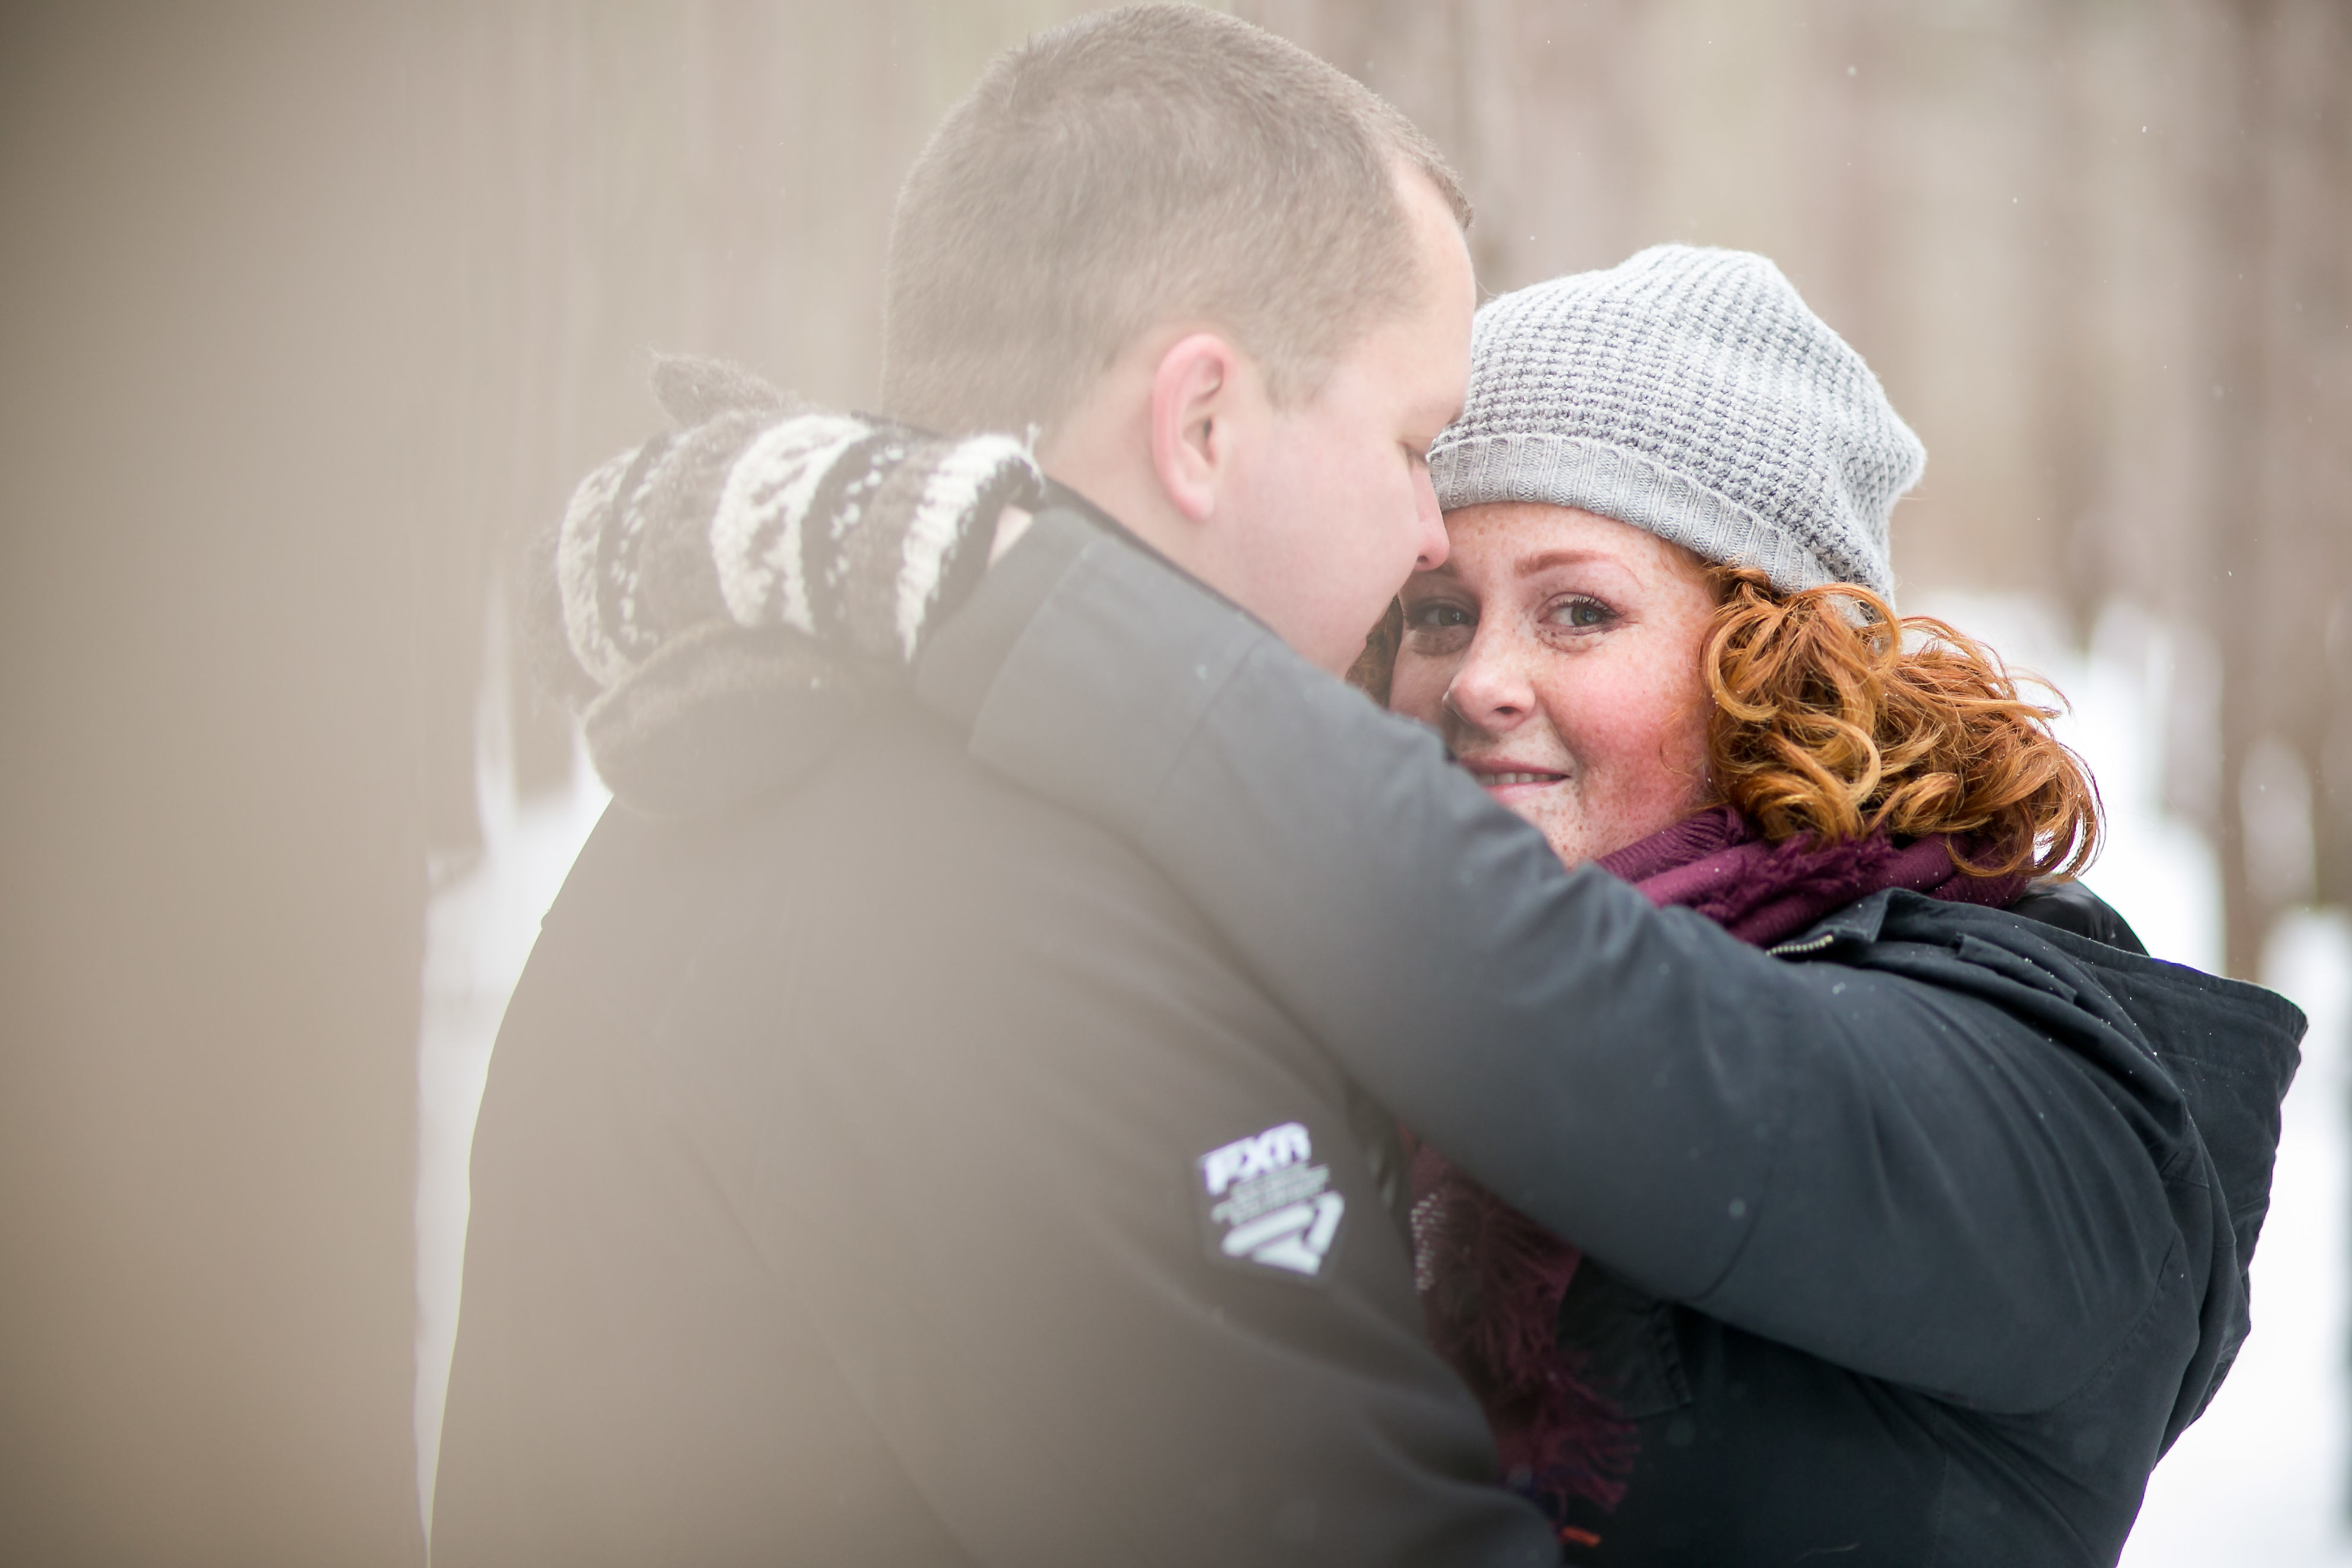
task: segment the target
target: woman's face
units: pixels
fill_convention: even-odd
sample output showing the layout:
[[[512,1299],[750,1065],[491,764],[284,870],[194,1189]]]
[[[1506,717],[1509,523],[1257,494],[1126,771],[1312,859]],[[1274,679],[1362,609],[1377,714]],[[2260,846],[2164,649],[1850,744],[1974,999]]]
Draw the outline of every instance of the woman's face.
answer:
[[[1445,516],[1452,553],[1443,567],[1416,574],[1403,589],[1404,631],[1390,694],[1392,710],[1437,726],[1456,759],[1497,799],[1542,830],[1561,858],[1572,865],[1635,843],[1696,810],[1706,799],[1705,745],[1710,702],[1700,672],[1701,647],[1717,597],[1701,558],[1642,530],[1586,511],[1539,503],[1506,502],[1463,508]]]

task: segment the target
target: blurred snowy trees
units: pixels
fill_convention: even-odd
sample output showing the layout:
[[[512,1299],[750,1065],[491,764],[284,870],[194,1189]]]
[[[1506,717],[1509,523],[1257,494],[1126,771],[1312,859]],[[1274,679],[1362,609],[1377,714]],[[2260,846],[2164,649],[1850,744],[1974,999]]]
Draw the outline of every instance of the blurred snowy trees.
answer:
[[[658,422],[643,378],[649,348],[725,353],[819,400],[871,403],[884,235],[897,182],[932,123],[993,51],[1082,7],[1076,0],[706,1],[664,5],[540,3],[399,8],[10,6],[0,19],[0,492],[8,754],[0,829],[10,934],[0,945],[0,1555],[55,1561],[415,1562],[410,1434],[415,1050],[426,861],[456,878],[480,844],[476,723],[486,671],[512,682],[512,776],[524,795],[556,789],[573,763],[565,720],[485,656],[484,630],[520,534],[553,518],[574,476]],[[1908,590],[2040,594],[2085,635],[2116,602],[2166,628],[2174,667],[2167,792],[2221,850],[2231,968],[2249,973],[2277,912],[2305,901],[2352,903],[2352,9],[2318,0],[1231,0],[1391,94],[1456,157],[1481,211],[1475,249],[1495,290],[1675,238],[1763,249],[1870,358],[1932,451],[1927,483],[1898,516],[1897,559]]]
[[[1485,285],[1496,291],[1672,238],[1764,250],[1870,358],[1932,452],[1927,483],[1899,515],[1897,563],[1915,587],[2037,592],[2088,631],[2107,602],[2126,599],[2176,628],[2184,649],[2174,803],[2213,837],[2224,860],[2231,969],[2249,974],[2271,921],[2297,902],[2352,900],[2352,12],[2332,0],[1232,0],[1232,8],[1316,49],[1395,99],[1458,161],[1480,210],[1475,245]],[[637,384],[646,344],[734,353],[814,397],[871,396],[883,237],[896,181],[937,116],[996,48],[1084,6],[1066,0],[898,0],[865,8],[719,3],[662,8],[522,6],[470,13],[439,46],[463,56],[462,89],[431,118],[458,185],[447,216],[468,323],[467,375],[445,412],[477,466],[449,517],[451,548],[478,559],[499,530],[547,513],[570,475],[652,418]],[[462,834],[468,777],[449,766],[434,772],[449,829]],[[449,690],[465,689],[471,631],[446,639]],[[567,755],[546,726],[530,757]],[[453,741],[470,707],[448,702]]]
[[[1320,52],[1398,100],[1459,163],[1479,209],[1475,246],[1485,286],[1497,291],[1672,238],[1763,250],[1869,358],[1931,449],[1927,482],[1898,516],[1897,564],[1916,588],[2033,591],[2055,603],[2084,637],[2107,603],[2126,599],[2175,628],[2183,649],[2173,803],[2211,836],[2225,862],[2231,968],[2250,974],[2271,921],[2295,903],[2352,900],[2352,12],[2332,0],[1232,0],[1230,7]],[[458,65],[428,121],[448,174],[449,288],[469,327],[443,438],[470,457],[445,517],[447,549],[484,571],[493,539],[559,504],[564,479],[653,420],[639,385],[647,345],[732,353],[814,397],[871,398],[883,241],[896,182],[938,115],[997,47],[1083,8],[1070,0],[895,0],[853,10],[813,4],[491,8],[463,14],[435,44]],[[451,761],[461,752],[477,616],[439,641]],[[431,772],[442,833],[466,837],[471,775],[450,764]],[[525,763],[560,767],[569,752],[543,721]]]

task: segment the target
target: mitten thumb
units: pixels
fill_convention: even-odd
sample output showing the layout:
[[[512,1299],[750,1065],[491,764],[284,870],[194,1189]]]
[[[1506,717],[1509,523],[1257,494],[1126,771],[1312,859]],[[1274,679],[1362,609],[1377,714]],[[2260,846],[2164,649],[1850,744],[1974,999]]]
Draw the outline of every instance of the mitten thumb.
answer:
[[[727,413],[750,413],[780,416],[803,411],[804,406],[779,392],[752,371],[721,359],[655,353],[650,378],[658,403],[672,420],[681,427],[696,426]]]

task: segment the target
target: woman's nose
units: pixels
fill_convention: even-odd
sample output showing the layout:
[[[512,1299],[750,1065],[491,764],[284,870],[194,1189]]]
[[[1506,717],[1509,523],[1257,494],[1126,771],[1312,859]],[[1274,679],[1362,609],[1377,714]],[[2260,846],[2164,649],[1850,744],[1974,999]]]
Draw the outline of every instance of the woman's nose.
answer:
[[[1444,695],[1444,707],[1457,720],[1488,734],[1507,731],[1527,717],[1533,708],[1533,688],[1509,646],[1509,639],[1488,626],[1482,626],[1458,666]]]

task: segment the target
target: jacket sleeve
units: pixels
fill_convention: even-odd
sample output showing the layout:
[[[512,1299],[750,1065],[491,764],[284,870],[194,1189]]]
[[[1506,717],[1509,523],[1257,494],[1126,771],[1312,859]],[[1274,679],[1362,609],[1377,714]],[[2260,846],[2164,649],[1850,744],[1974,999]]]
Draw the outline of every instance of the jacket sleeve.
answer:
[[[1230,940],[1264,984],[1370,1091],[1493,1191],[1648,1289],[1862,1372],[2001,1411],[2043,1409],[2075,1389],[2122,1342],[2151,1300],[2174,1237],[2162,1184],[2131,1116],[2090,1066],[1993,1001],[1889,973],[1776,960],[1683,910],[1659,910],[1605,872],[1563,868],[1542,838],[1448,764],[1433,737],[1297,658],[1262,626],[1163,564],[1067,514],[1047,514],[999,567],[918,671],[924,700],[968,729],[971,755],[1029,787],[1094,816],[1140,847]]]

